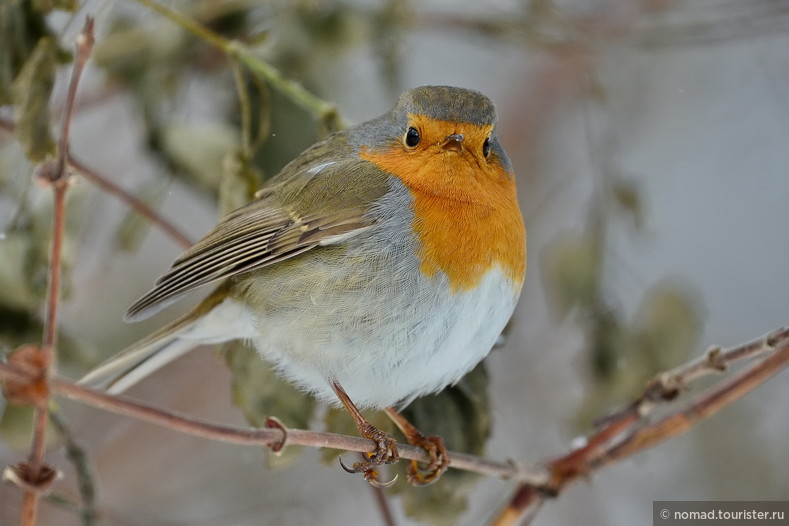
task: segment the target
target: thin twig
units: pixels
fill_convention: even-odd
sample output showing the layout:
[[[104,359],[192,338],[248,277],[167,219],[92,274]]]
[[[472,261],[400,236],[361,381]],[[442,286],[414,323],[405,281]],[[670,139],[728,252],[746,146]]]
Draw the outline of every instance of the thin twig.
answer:
[[[586,445],[558,459],[544,463],[544,470],[527,471],[508,464],[456,453],[450,453],[451,467],[516,480],[521,483],[509,504],[492,523],[496,526],[506,526],[529,520],[547,498],[556,496],[571,483],[584,478],[600,467],[617,462],[688,430],[697,422],[724,408],[773,376],[789,364],[789,331],[781,329],[760,340],[761,344],[750,343],[721,353],[732,360],[739,360],[746,356],[767,355],[763,359],[697,397],[687,406],[652,424],[634,411],[612,420],[588,439]],[[271,428],[253,429],[219,425],[170,412],[138,401],[85,388],[54,377],[49,384],[52,391],[84,403],[136,418],[177,431],[209,439],[245,445],[265,445],[276,448],[289,444],[338,449],[348,451],[371,452],[376,448],[369,440],[356,437],[287,428],[271,418]],[[35,372],[7,363],[0,363],[0,378],[10,382],[35,381]],[[403,444],[398,446],[403,458],[421,461],[428,460],[423,449]],[[692,362],[684,370],[696,370]]]
[[[655,423],[638,428],[615,446],[610,449],[596,462],[595,467],[606,465],[625,458],[635,453],[646,449],[689,430],[696,422],[711,416],[745,395],[774,376],[789,364],[789,339],[784,338],[781,344],[773,354],[698,397],[681,412],[667,416]]]
[[[193,19],[177,11],[152,0],[136,0],[141,4],[156,12],[185,30],[190,32],[201,39],[232,57],[236,58],[255,74],[263,78],[291,100],[314,116],[329,128],[342,128],[347,126],[334,105],[327,102],[317,97],[296,82],[288,79],[279,71],[271,65],[253,54],[244,44],[226,39],[202,25]]]
[[[683,366],[676,368],[656,377],[654,381],[667,385],[684,386],[692,381],[707,375],[724,371],[732,364],[742,360],[755,358],[763,354],[774,350],[775,342],[783,340],[789,337],[789,328],[781,328],[751,342],[726,350],[716,346],[712,347],[699,358]]]
[[[125,190],[97,171],[90,167],[80,160],[70,157],[70,165],[83,176],[108,193],[115,196],[127,204],[135,211],[159,227],[164,233],[170,237],[181,246],[185,248],[192,246],[193,242],[190,238],[159,212],[140,199]]]
[[[79,83],[95,42],[93,33],[94,23],[92,17],[86,17],[85,23],[81,32],[77,37],[76,44],[76,54],[68,90],[59,141],[57,173],[59,177],[65,178],[70,141],[70,130],[74,106]]]
[[[239,63],[234,61],[231,65],[235,83],[239,106],[240,125],[241,133],[241,148],[245,161],[251,158],[253,154],[251,146],[252,142],[251,136],[252,124],[251,120],[252,106],[247,85],[243,69]]]
[[[706,376],[724,372],[733,364],[743,360],[756,358],[768,352],[774,351],[777,343],[789,338],[789,328],[781,328],[753,341],[725,350],[716,346],[711,347],[700,357],[666,372],[658,374],[648,382],[643,394],[628,406],[595,422],[595,426],[599,427],[633,413],[643,418],[649,414],[658,404],[671,401],[677,396],[692,382]]]
[[[492,526],[510,526],[516,524],[529,524],[546,498],[556,496],[574,481],[586,478],[595,470],[617,462],[690,430],[695,424],[726,407],[789,366],[789,329],[782,328],[752,342],[726,350],[714,348],[700,358],[658,376],[649,383],[643,395],[625,409],[601,420],[603,426],[588,439],[583,447],[546,464],[551,475],[549,484],[521,483],[508,504],[492,522]],[[760,356],[766,356],[734,376],[723,380],[699,395],[683,406],[655,422],[650,422],[647,418],[655,405],[672,401],[677,395],[679,387],[684,387],[691,381],[716,371],[726,370],[733,362]]]
[[[69,152],[67,164],[85,178],[107,193],[116,197],[126,204],[132,209],[159,227],[162,232],[169,236],[182,247],[187,248],[193,244],[192,240],[164,216],[140,199],[125,190],[96,170],[74,156]],[[13,133],[16,127],[15,123],[11,120],[0,118],[0,129]]]
[[[30,453],[28,459],[28,465],[27,476],[31,482],[39,479],[44,466],[43,460],[46,442],[46,429],[48,418],[48,411],[44,408],[37,406],[35,410],[33,433]],[[26,526],[35,526],[37,521],[37,512],[38,508],[39,492],[34,490],[32,484],[25,487],[22,509],[21,525]]]
[[[141,420],[179,432],[208,439],[243,445],[256,445],[277,446],[284,441],[288,445],[298,445],[367,453],[374,452],[376,447],[372,441],[359,437],[323,432],[287,428],[281,425],[259,429],[220,425],[173,412],[123,396],[109,394],[80,386],[64,379],[54,378],[49,383],[53,392],[95,407]],[[459,453],[450,453],[451,467],[512,480],[540,483],[545,481],[544,473],[532,473],[506,462],[499,462]],[[31,372],[7,363],[0,363],[0,379],[16,382],[31,381],[34,377]],[[397,444],[402,458],[420,461],[428,461],[429,457],[423,449],[405,444]]]
[[[384,489],[378,486],[370,484],[369,487],[372,493],[375,504],[378,509],[385,526],[396,526],[396,522],[393,515],[388,497]]]
[[[58,323],[57,315],[58,311],[62,268],[61,255],[65,222],[65,198],[68,187],[68,175],[67,170],[69,143],[69,136],[73,107],[80,78],[93,46],[93,18],[87,17],[82,31],[77,38],[75,60],[70,81],[60,136],[57,162],[54,166],[50,163],[46,163],[40,167],[37,176],[42,178],[52,185],[54,196],[53,223],[50,256],[47,304],[47,311],[44,323],[43,341],[39,351],[45,356],[45,364],[44,376],[48,376],[53,365]],[[46,431],[49,413],[49,406],[46,399],[35,404],[35,415],[32,442],[26,470],[27,475],[22,512],[22,525],[27,526],[35,526],[40,490],[38,484],[42,479],[42,475],[48,468],[44,463],[46,444]]]
[[[84,448],[78,443],[65,419],[58,411],[50,409],[49,419],[53,426],[64,440],[66,456],[74,467],[81,501],[81,505],[73,507],[81,518],[84,526],[92,526],[98,524],[98,515],[95,505],[96,490],[95,479],[89,457]]]

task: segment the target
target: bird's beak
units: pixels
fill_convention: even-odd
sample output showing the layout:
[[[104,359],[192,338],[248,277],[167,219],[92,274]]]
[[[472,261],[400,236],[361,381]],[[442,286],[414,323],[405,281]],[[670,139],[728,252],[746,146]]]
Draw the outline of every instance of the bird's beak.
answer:
[[[448,136],[447,136],[441,144],[442,147],[446,150],[458,152],[458,153],[462,151],[463,147],[464,134],[453,134]]]

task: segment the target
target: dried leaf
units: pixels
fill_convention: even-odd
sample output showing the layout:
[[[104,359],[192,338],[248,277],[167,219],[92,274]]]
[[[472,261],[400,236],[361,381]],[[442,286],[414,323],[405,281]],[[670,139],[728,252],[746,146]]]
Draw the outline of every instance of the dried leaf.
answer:
[[[701,322],[698,296],[688,284],[670,283],[662,283],[653,287],[646,293],[638,310],[633,324],[637,350],[638,354],[629,358],[631,362],[636,359],[644,364],[640,367],[647,373],[667,369],[688,359],[697,347],[700,338]]]
[[[4,361],[8,359],[6,355],[13,349],[19,352],[20,348],[40,338],[43,328],[41,322],[25,312],[5,310],[0,308],[0,356]],[[12,404],[3,395],[8,394],[6,388],[0,392],[0,441],[13,447],[22,450],[28,448],[30,443],[34,410],[32,406]],[[66,333],[59,331],[58,338],[58,363],[62,373],[65,365],[66,374],[72,374],[79,370],[84,371],[86,363],[84,348]],[[48,431],[47,436],[48,441],[56,440]]]
[[[397,486],[404,488],[401,502],[405,512],[409,517],[419,522],[436,526],[451,526],[459,524],[463,515],[468,508],[468,497],[476,485],[482,479],[480,475],[470,472],[450,469],[436,482],[428,486],[420,487],[415,487],[404,484]]]
[[[57,53],[57,47],[54,39],[47,37],[40,39],[34,51],[25,64],[12,86],[12,96],[15,107],[16,135],[30,160],[40,161],[54,151],[55,143],[50,131],[50,120],[49,103],[55,76]]]
[[[0,266],[0,306],[24,310],[32,312],[39,308],[46,295],[49,255],[49,244],[52,219],[51,203],[46,202],[33,211],[25,207],[9,230],[3,233],[3,238],[0,242],[0,259],[4,264]],[[69,252],[66,246],[63,256],[65,260]]]
[[[252,167],[240,151],[234,151],[226,154],[223,164],[222,176],[219,188],[219,210],[221,215],[225,215],[242,206],[249,203],[255,191],[259,188],[261,179],[259,172]]]
[[[12,84],[26,62],[33,52],[38,42],[44,37],[51,36],[42,12],[36,9],[28,2],[20,2],[6,1],[0,3],[0,105],[13,103],[12,90]]]
[[[592,317],[588,336],[590,363],[593,380],[599,384],[607,384],[612,381],[615,376],[621,372],[621,363],[622,353],[631,345],[629,329],[623,323],[618,313],[611,309],[603,306],[598,306]]]
[[[443,436],[448,448],[473,454],[482,454],[491,429],[492,422],[489,409],[488,386],[489,381],[487,371],[483,362],[454,385],[436,394],[419,398],[401,412],[407,419],[425,434]]]
[[[138,87],[147,82],[160,81],[159,73],[177,72],[188,63],[184,60],[177,60],[184,44],[184,33],[169,24],[153,22],[144,26],[135,25],[135,21],[120,18],[113,21],[111,26],[101,40],[97,42],[93,54],[93,63],[103,68],[115,79],[133,86]],[[165,63],[169,66],[168,72],[163,71]],[[166,94],[160,90],[159,96]]]
[[[126,212],[117,229],[115,237],[116,246],[122,250],[129,251],[135,250],[140,244],[151,227],[151,222],[140,214],[131,209]],[[156,208],[161,204],[166,195],[167,189],[170,187],[169,182],[163,178],[151,181],[143,184],[141,190],[137,192],[137,197],[150,206]]]
[[[44,14],[48,14],[55,9],[73,12],[78,8],[78,0],[33,0],[31,3],[34,9]]]
[[[643,205],[640,188],[635,182],[619,178],[615,178],[612,183],[611,190],[616,204],[619,205],[619,209],[626,213],[631,220],[633,225],[636,229],[640,229],[644,223],[643,212]]]
[[[595,302],[598,288],[599,274],[599,259],[594,237],[573,232],[562,235],[555,240],[545,249],[543,262],[545,285],[552,303],[558,316],[563,317],[570,313],[575,308],[592,306]]]
[[[0,359],[12,350],[33,342],[40,341],[43,330],[43,324],[37,310],[8,308],[4,305],[0,305]],[[95,362],[95,352],[89,352],[84,343],[80,341],[61,328],[58,332],[58,371],[65,376],[74,376],[83,372],[90,363]]]
[[[28,217],[24,225],[20,230],[30,237],[30,246],[25,255],[23,266],[29,286],[43,299],[46,293],[49,271],[49,259],[51,244],[53,213],[51,200],[45,200]],[[72,278],[71,273],[78,250],[75,235],[81,225],[83,217],[79,214],[66,214],[63,241],[61,247],[61,299],[68,299],[72,291]],[[77,210],[85,210],[85,201],[89,198],[90,192],[87,186],[74,185],[70,190],[67,197],[67,208]]]
[[[455,385],[447,388],[438,394],[423,397],[416,400],[401,413],[425,435],[437,435],[443,437],[448,449],[482,456],[492,428],[487,387],[489,379],[483,362]],[[450,469],[434,484],[424,487],[414,487],[400,481],[387,491],[401,495],[401,501],[407,514],[420,522],[441,526],[456,524],[467,507],[467,498],[479,478],[476,474]],[[335,433],[359,435],[352,420],[342,408],[331,408],[326,415],[325,421],[327,430]],[[384,412],[366,411],[365,416],[374,426],[402,440],[398,430]],[[402,461],[381,477],[390,480],[397,472],[401,481],[405,481],[406,461]],[[341,452],[325,449],[322,454],[325,462],[335,462]],[[350,463],[356,459],[348,459],[345,463]]]
[[[201,124],[169,124],[162,131],[163,144],[166,154],[181,168],[190,174],[201,184],[209,188],[216,189],[220,186],[222,178],[224,160],[227,154],[237,148],[239,140],[238,131],[223,123]]]
[[[26,262],[32,244],[29,233],[18,231],[11,231],[4,234],[0,244],[0,259],[3,263],[0,268],[0,304],[3,308],[16,309],[32,312],[40,305],[41,296],[31,287]]]
[[[31,431],[33,427],[34,411],[32,407],[26,406],[18,406],[9,404],[1,394],[0,397],[0,436],[5,443],[12,447],[21,451],[28,447],[31,439]]]
[[[227,344],[226,361],[233,374],[233,402],[240,408],[251,425],[261,428],[269,416],[274,416],[281,420],[287,427],[308,428],[317,406],[317,400],[299,391],[276,374],[267,363],[262,360],[254,350],[240,343]],[[285,465],[300,453],[301,448],[288,446],[276,455],[268,454],[268,463],[273,467]]]
[[[696,298],[690,287],[673,283],[661,283],[647,291],[632,323],[626,324],[611,311],[597,316],[591,337],[592,342],[590,350],[594,383],[585,397],[583,406],[579,412],[578,422],[584,429],[589,422],[611,407],[640,393],[646,380],[656,374],[686,360],[695,350],[700,336],[701,324]]]

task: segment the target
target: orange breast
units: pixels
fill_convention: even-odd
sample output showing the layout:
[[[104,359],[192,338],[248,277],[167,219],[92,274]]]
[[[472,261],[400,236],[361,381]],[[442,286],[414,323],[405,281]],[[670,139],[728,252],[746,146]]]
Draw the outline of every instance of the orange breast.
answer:
[[[465,291],[475,288],[488,272],[498,266],[513,283],[513,287],[519,289],[523,281],[526,264],[526,233],[517,201],[514,178],[496,162],[489,162],[468,151],[457,153],[429,147],[411,153],[396,145],[388,150],[362,150],[359,156],[401,179],[413,196],[414,228],[421,242],[421,272],[430,278],[440,272],[445,273],[453,291]],[[456,133],[464,133],[468,137],[479,130],[471,125],[465,130],[462,125],[455,125]]]

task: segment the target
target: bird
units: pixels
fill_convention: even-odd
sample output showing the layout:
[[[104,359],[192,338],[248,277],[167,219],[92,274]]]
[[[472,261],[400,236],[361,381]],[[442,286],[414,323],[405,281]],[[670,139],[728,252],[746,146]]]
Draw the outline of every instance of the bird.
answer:
[[[191,311],[95,368],[79,382],[117,394],[198,345],[237,340],[248,341],[278,373],[304,391],[327,403],[345,406],[363,437],[373,440],[377,449],[345,470],[362,473],[368,482],[381,486],[376,466],[399,460],[395,439],[368,423],[362,409],[384,409],[411,442],[430,453],[429,465],[410,463],[408,481],[416,485],[433,483],[448,466],[447,451],[440,437],[425,437],[397,412],[418,397],[437,392],[458,381],[487,355],[512,315],[519,298],[526,272],[526,230],[518,201],[513,167],[496,134],[497,115],[492,100],[476,90],[449,86],[420,86],[403,92],[388,113],[329,135],[297,156],[255,194],[253,201],[229,214],[181,256],[128,311],[123,319],[132,322],[150,317],[199,287],[215,283],[216,288]]]

